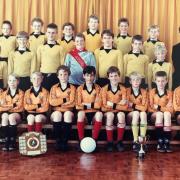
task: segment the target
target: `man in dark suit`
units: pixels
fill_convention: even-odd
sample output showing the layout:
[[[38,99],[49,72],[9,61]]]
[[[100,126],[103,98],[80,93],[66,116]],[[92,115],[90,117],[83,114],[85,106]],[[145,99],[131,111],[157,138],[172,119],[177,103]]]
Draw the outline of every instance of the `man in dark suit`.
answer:
[[[180,85],[180,43],[179,43],[175,45],[174,44],[172,51],[172,59],[174,67],[173,82],[173,89],[174,89]],[[180,26],[179,28],[179,33],[180,31]]]

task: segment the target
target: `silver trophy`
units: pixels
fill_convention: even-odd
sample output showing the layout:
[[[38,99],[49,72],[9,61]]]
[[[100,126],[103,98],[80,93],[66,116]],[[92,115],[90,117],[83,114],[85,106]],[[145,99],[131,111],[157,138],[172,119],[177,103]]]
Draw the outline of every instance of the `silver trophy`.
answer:
[[[144,159],[145,155],[145,150],[143,149],[145,144],[146,144],[146,137],[139,136],[138,138],[140,146],[140,149],[137,155],[138,158],[140,159]]]

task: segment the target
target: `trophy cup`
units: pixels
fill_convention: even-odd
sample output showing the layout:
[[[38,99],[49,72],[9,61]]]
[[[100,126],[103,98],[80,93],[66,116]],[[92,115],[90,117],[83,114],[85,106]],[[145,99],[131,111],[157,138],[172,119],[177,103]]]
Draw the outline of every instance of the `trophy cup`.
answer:
[[[140,146],[140,149],[137,155],[138,158],[142,160],[142,158],[143,160],[145,156],[145,152],[143,148],[146,143],[146,137],[139,136],[138,138]]]

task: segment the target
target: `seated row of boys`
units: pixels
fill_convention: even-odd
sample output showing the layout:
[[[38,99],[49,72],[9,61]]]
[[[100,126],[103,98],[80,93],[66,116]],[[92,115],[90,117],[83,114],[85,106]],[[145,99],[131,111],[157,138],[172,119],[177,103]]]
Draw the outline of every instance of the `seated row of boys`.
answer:
[[[5,145],[2,150],[9,151],[15,149],[15,144],[17,128],[16,126],[22,119],[22,113],[25,108],[28,125],[28,131],[41,131],[43,122],[47,121],[47,114],[50,103],[52,110],[50,117],[53,124],[53,128],[56,141],[56,149],[66,151],[68,148],[68,141],[71,129],[71,125],[77,114],[77,129],[80,142],[84,137],[84,128],[86,120],[89,124],[93,124],[92,137],[97,141],[104,117],[106,121],[105,122],[107,138],[107,151],[114,151],[113,132],[115,123],[117,127],[117,142],[116,146],[118,151],[124,151],[123,140],[124,131],[127,121],[131,122],[134,140],[133,147],[134,152],[139,150],[138,135],[140,126],[140,134],[142,137],[146,137],[147,123],[147,111],[151,120],[155,122],[158,142],[157,151],[162,152],[173,152],[170,146],[171,132],[171,118],[174,114],[175,109],[175,116],[179,122],[180,120],[180,86],[174,92],[174,98],[173,96],[173,92],[166,89],[167,79],[167,74],[163,71],[158,71],[155,75],[155,80],[156,88],[151,89],[149,92],[141,87],[142,76],[138,73],[133,71],[130,75],[130,81],[131,87],[127,88],[120,84],[120,72],[118,68],[114,66],[110,67],[107,72],[109,83],[101,89],[99,85],[95,84],[96,69],[92,66],[86,66],[83,71],[83,77],[86,82],[77,88],[68,82],[69,77],[71,73],[67,66],[61,65],[57,71],[57,75],[59,82],[52,87],[49,94],[47,90],[42,87],[43,74],[39,72],[34,72],[31,76],[32,87],[24,93],[23,91],[18,88],[19,78],[13,74],[9,75],[8,82],[8,89],[1,93],[0,104],[0,111],[2,114],[2,129],[5,135]],[[77,110],[73,110],[75,106]]]
[[[165,45],[158,40],[159,28],[156,26],[152,26],[149,30],[150,39],[144,42],[144,49],[143,45],[142,36],[138,35],[134,36],[133,38],[128,36],[128,29],[129,23],[127,19],[123,18],[119,20],[119,25],[120,33],[114,40],[114,34],[109,30],[104,30],[101,35],[98,32],[98,18],[95,16],[90,16],[88,24],[89,28],[85,34],[78,33],[75,37],[75,43],[73,39],[73,32],[74,26],[70,23],[65,24],[63,27],[63,31],[64,35],[62,40],[57,42],[56,38],[58,27],[54,24],[48,24],[47,29],[46,36],[40,32],[43,24],[42,19],[36,18],[32,21],[32,25],[34,32],[30,35],[30,39],[26,32],[19,32],[17,36],[17,42],[18,46],[16,49],[13,45],[14,41],[10,34],[12,27],[11,23],[5,21],[2,28],[4,34],[0,38],[0,45],[1,49],[0,58],[0,69],[1,89],[4,81],[4,88],[7,82],[7,74],[16,73],[20,78],[20,85],[21,89],[26,90],[30,87],[30,74],[35,71],[39,71],[42,72],[44,77],[43,82],[44,87],[49,90],[58,80],[56,76],[56,71],[59,66],[63,64],[69,67],[71,72],[70,83],[75,85],[79,85],[83,83],[82,72],[85,65],[91,65],[96,67],[97,73],[97,82],[101,87],[108,83],[106,76],[107,69],[111,66],[115,66],[118,67],[121,73],[121,82],[128,83],[129,74],[135,70],[141,74],[144,78],[143,81],[147,83],[150,89],[151,87],[151,83],[154,82],[154,76],[156,72],[161,70],[166,72],[168,77],[168,86],[171,91],[172,85],[172,67],[171,63],[165,61],[166,51]],[[154,47],[156,47],[155,53],[156,57],[154,61]],[[143,48],[145,53],[146,54],[141,53]],[[117,48],[114,49],[113,42]],[[8,69],[6,61],[8,58]],[[101,48],[101,40],[103,45]],[[14,47],[15,51],[11,51]],[[7,52],[4,55],[3,52]],[[132,51],[131,48],[131,43],[132,45]]]

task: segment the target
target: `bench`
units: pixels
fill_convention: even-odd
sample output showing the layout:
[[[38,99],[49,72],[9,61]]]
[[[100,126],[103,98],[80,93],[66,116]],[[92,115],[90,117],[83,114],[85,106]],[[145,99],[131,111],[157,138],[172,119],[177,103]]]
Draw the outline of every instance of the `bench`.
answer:
[[[180,131],[180,126],[173,124],[172,127],[172,136],[173,138],[174,134],[176,134],[177,131]],[[53,126],[52,124],[44,124],[43,127],[44,130],[52,130]],[[18,129],[24,129],[25,132],[27,128],[27,124],[23,124],[23,123],[18,125]],[[147,130],[149,131],[153,131],[155,130],[155,126],[151,125],[148,125]],[[180,144],[180,140],[175,140],[172,138],[171,144],[175,144],[176,145]],[[77,144],[78,142],[78,140],[71,140],[73,139],[69,140],[69,143],[72,144]],[[148,141],[148,144],[156,144],[157,142],[157,141],[153,139],[153,140]],[[122,142],[124,142],[124,144],[131,144],[132,142],[132,140],[126,140]],[[92,126],[90,125],[86,125],[85,128],[87,130],[92,130]],[[100,140],[99,139],[98,144],[106,144],[106,141],[104,140]],[[77,126],[76,125],[72,125],[72,130],[76,131],[77,130]],[[131,126],[128,126],[128,124],[125,128],[128,132],[129,129],[129,131],[131,130]],[[51,139],[48,139],[47,142],[50,143],[54,143],[55,141]],[[102,126],[101,130],[103,131],[105,130],[105,126]]]

